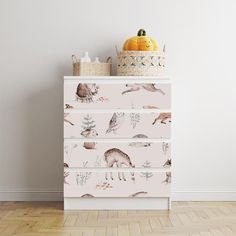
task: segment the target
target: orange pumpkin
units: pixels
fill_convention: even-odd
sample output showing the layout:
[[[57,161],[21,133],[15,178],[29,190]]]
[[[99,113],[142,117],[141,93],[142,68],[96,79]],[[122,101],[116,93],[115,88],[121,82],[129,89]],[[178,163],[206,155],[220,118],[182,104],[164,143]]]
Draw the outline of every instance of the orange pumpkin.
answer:
[[[126,41],[123,46],[123,50],[136,51],[154,51],[158,50],[158,46],[156,41],[154,38],[146,36],[146,32],[144,29],[140,29],[138,32],[137,36],[132,37],[127,40]]]

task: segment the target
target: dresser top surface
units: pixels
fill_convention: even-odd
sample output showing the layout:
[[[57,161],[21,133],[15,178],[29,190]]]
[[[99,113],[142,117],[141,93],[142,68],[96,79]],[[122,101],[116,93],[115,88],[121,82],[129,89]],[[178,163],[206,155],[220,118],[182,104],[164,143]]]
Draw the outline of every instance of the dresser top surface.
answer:
[[[166,76],[122,76],[64,76],[64,82],[71,82],[86,81],[92,83],[97,83],[95,82],[104,83],[128,83],[126,82],[133,83],[163,83],[170,82],[170,77]]]

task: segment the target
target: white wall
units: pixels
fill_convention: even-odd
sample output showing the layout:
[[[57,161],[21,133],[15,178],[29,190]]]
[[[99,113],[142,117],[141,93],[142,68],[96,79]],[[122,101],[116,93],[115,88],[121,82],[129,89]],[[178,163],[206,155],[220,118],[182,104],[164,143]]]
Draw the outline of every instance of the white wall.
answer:
[[[172,77],[173,85],[173,110],[174,114],[173,131],[173,157],[174,163],[173,186],[174,199],[183,200],[236,199],[236,144],[236,113],[235,42],[236,2],[228,0],[217,1],[203,0],[149,0],[145,1],[137,0],[102,0],[98,1],[84,0],[0,0],[0,84],[1,113],[0,130],[0,199],[59,199],[62,195],[62,164],[63,160],[62,147],[62,75],[71,75],[71,54],[75,53],[79,54],[87,49],[93,57],[97,55],[103,58],[109,55],[115,56],[114,45],[121,45],[126,38],[135,34],[141,26],[158,39],[162,45],[164,41],[167,45],[169,73]]]

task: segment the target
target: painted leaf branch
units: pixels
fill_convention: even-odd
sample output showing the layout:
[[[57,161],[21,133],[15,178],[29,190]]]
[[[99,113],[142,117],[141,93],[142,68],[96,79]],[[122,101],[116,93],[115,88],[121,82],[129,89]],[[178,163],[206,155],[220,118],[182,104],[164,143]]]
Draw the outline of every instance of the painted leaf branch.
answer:
[[[146,178],[146,180],[147,182],[149,178],[153,177],[153,173],[151,172],[147,172],[149,171],[145,172],[141,172],[140,175],[140,176]],[[142,166],[145,168],[151,168],[151,161],[150,163],[147,159]]]
[[[76,181],[77,185],[81,185],[81,186],[85,185],[87,181],[91,176],[92,172],[78,172],[76,175]],[[84,166],[85,168],[88,162],[86,162],[88,161],[84,162],[82,167],[84,168]]]

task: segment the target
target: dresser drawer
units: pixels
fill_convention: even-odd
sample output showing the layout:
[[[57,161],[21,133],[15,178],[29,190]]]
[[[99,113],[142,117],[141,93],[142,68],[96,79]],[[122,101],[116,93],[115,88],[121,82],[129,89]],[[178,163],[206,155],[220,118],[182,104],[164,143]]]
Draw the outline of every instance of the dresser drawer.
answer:
[[[93,141],[91,142],[64,143],[64,160],[65,166],[79,168],[118,168],[116,167],[125,168],[133,168],[131,167],[140,168],[146,167],[157,168],[169,168],[171,165],[171,158],[170,143],[164,142],[149,142],[147,141],[143,142],[139,141],[133,142],[110,142]]]
[[[163,139],[170,138],[171,118],[171,113],[159,113],[149,112],[139,113],[117,112],[113,113],[109,112],[99,112],[95,113],[64,113],[64,137],[67,138],[131,138],[139,136],[144,135],[148,138],[154,138]]]
[[[170,109],[171,104],[170,103],[170,84],[168,83],[152,84],[154,83],[130,83],[124,82],[108,83],[110,82],[102,83],[86,83],[82,82],[69,82],[65,83],[64,88],[64,105],[66,109],[94,109],[98,108],[103,109],[116,109],[120,108],[125,109],[135,108],[140,109],[142,108],[147,109],[157,108],[164,109]]]
[[[169,197],[170,195],[171,172],[148,172],[143,171],[137,172],[114,172],[110,173],[102,172],[87,172],[83,171],[73,172],[67,169],[64,173],[65,177],[64,182],[64,197]]]

